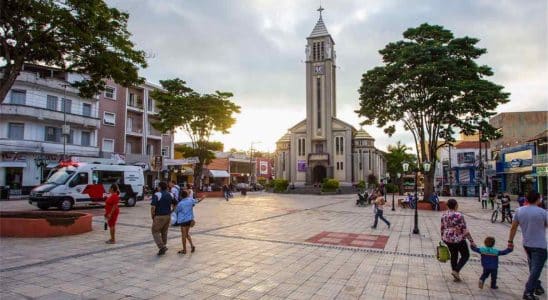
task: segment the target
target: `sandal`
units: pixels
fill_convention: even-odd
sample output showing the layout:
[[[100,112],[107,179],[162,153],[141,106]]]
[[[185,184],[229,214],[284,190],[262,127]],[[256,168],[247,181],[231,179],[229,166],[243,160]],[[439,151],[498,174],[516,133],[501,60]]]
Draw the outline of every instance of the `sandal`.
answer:
[[[194,253],[195,251],[195,247],[193,246],[191,246],[191,253]]]
[[[186,254],[186,250],[181,250],[177,252],[179,253],[177,254]]]
[[[104,243],[109,244],[115,244],[115,242],[111,240],[108,240]]]

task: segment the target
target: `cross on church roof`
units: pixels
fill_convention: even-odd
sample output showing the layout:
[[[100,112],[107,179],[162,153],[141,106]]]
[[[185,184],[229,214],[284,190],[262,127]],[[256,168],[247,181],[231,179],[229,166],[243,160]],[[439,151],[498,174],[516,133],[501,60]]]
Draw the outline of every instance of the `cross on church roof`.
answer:
[[[318,10],[320,14],[320,18],[322,15],[322,11],[325,10],[321,5],[320,6],[317,10],[317,12]]]

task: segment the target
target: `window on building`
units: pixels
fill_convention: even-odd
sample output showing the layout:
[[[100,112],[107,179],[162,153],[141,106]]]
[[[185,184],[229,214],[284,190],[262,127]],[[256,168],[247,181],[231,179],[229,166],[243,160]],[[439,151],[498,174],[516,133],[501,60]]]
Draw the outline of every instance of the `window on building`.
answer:
[[[133,119],[132,117],[127,117],[126,126],[126,132],[132,132]]]
[[[86,116],[90,117],[91,115],[91,104],[85,103],[83,105],[83,109],[82,113],[85,117]]]
[[[127,154],[131,154],[132,152],[132,144],[129,142],[127,142],[126,145],[125,153]]]
[[[306,154],[305,150],[305,139],[303,138],[299,138],[298,141],[298,155],[300,156],[304,156]]]
[[[61,111],[65,112],[66,113],[71,113],[72,109],[72,100],[68,99],[62,98],[61,105]]]
[[[316,52],[317,52],[316,48],[316,44],[314,41],[313,45],[312,58],[314,60],[316,60]]]
[[[323,144],[321,143],[317,143],[315,147],[316,147],[316,153],[323,153]]]
[[[106,86],[105,89],[104,93],[105,97],[111,99],[116,100],[116,89],[114,87],[110,86]]]
[[[161,156],[165,157],[169,157],[169,147],[162,147],[161,154]]]
[[[47,95],[47,109],[52,110],[57,110],[58,108],[58,97],[50,95]]]
[[[325,57],[325,50],[324,43],[323,40],[320,44],[320,58],[322,61]]]
[[[82,131],[81,136],[81,145],[84,146],[90,146],[91,144],[91,133],[86,131]]]
[[[73,140],[74,134],[74,132],[71,128],[69,135],[67,135],[67,144],[73,144],[74,142],[74,138]]]
[[[104,152],[114,152],[114,146],[115,140],[113,139],[103,139],[102,150]]]
[[[154,146],[151,144],[147,144],[146,150],[146,154],[149,155],[154,155]]]
[[[286,168],[286,156],[285,152],[282,152],[282,171],[285,172]]]
[[[58,143],[62,141],[61,136],[62,138],[62,128],[47,126],[45,128],[45,135],[44,140],[50,142],[56,142]]]
[[[149,111],[153,112],[154,110],[153,99],[149,97],[147,100],[147,107],[148,111]]]
[[[340,170],[343,170],[344,169],[343,164],[343,162],[340,162]]]
[[[316,81],[316,85],[317,89],[316,94],[317,92],[317,128],[320,129],[322,128],[321,122],[322,124],[321,113],[321,79],[319,76]]]
[[[339,154],[342,154],[340,155],[344,154],[344,139],[343,137],[339,137]]]
[[[130,106],[135,107],[136,105],[136,101],[135,97],[136,98],[134,93],[129,93],[128,104]]]
[[[369,162],[368,167],[369,165],[369,170],[373,169],[372,168],[372,164],[371,151],[368,151],[368,156]]]
[[[8,138],[12,140],[23,140],[24,138],[24,123],[8,123]]]
[[[336,170],[339,170],[339,162],[336,162]]]
[[[104,125],[115,126],[115,121],[116,117],[115,113],[108,112],[104,112],[103,123]]]
[[[362,170],[363,168],[363,163],[362,150],[359,150],[358,153],[358,164],[359,170]]]
[[[11,96],[10,103],[12,104],[25,105],[26,103],[26,91],[24,90],[12,90],[11,92]]]

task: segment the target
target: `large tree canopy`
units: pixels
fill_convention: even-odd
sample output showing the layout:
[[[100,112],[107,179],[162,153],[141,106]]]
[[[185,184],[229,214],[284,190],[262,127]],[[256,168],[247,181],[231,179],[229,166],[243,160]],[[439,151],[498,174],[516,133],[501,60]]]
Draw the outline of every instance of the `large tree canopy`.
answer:
[[[233,95],[232,93],[216,91],[214,94],[200,94],[187,87],[183,80],[178,78],[174,79],[159,81],[164,90],[155,90],[149,95],[157,101],[157,106],[159,110],[159,121],[153,124],[154,127],[163,132],[172,131],[181,128],[191,140],[193,150],[186,149],[187,153],[191,153],[198,157],[199,163],[195,165],[194,171],[197,185],[200,184],[201,176],[203,165],[207,163],[213,156],[212,151],[218,150],[220,143],[210,142],[211,135],[215,132],[228,133],[232,125],[237,121],[233,115],[240,112],[240,107],[233,103],[230,99]]]
[[[477,48],[478,39],[467,37],[455,38],[450,31],[435,25],[423,24],[416,28],[410,28],[403,33],[404,40],[390,43],[383,49],[379,51],[383,58],[384,66],[376,67],[362,75],[360,91],[360,109],[355,112],[366,119],[362,124],[375,124],[380,127],[390,136],[394,133],[399,122],[403,122],[403,128],[412,133],[416,146],[419,165],[426,159],[432,163],[431,171],[425,174],[425,197],[432,192],[437,149],[454,140],[453,134],[458,131],[468,134],[481,132],[483,137],[496,137],[498,133],[487,121],[499,104],[508,102],[509,94],[502,91],[503,87],[488,81],[486,77],[493,75],[491,68],[484,65],[478,65],[476,61],[481,55],[486,53],[486,49]]]
[[[91,97],[105,88],[105,79],[111,79],[120,84],[126,86],[137,84],[143,81],[138,75],[138,67],[146,67],[145,52],[134,49],[134,44],[129,40],[130,34],[127,29],[128,14],[109,7],[101,0],[2,0],[0,4],[0,102],[2,102],[22,69],[25,63],[43,64],[60,68],[69,72],[83,73],[89,76],[87,80],[74,83],[75,87],[79,88],[82,96]]]

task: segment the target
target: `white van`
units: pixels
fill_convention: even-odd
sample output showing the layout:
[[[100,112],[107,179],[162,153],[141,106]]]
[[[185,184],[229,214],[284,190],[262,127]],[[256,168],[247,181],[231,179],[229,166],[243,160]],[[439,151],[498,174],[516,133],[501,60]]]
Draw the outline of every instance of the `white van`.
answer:
[[[100,204],[105,202],[105,195],[109,190],[110,186],[114,183],[118,184],[120,188],[120,199],[127,206],[134,206],[136,202],[143,200],[144,177],[142,168],[138,166],[117,165],[71,162],[66,162],[59,165],[57,171],[50,175],[45,183],[33,189],[30,194],[29,203],[45,210],[53,206],[57,207],[63,210],[70,210],[75,204]]]

